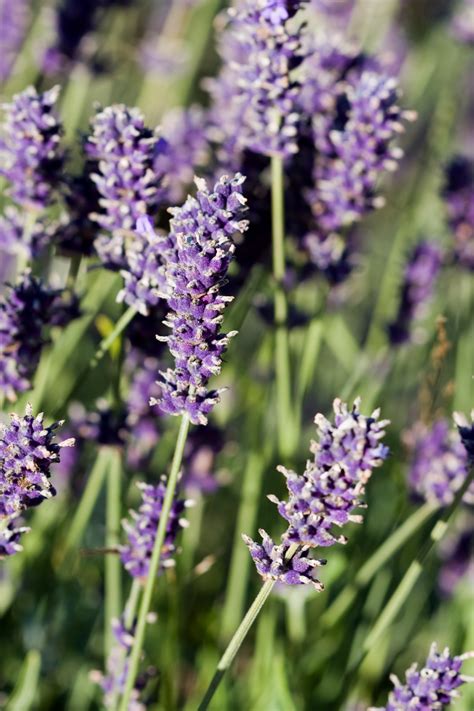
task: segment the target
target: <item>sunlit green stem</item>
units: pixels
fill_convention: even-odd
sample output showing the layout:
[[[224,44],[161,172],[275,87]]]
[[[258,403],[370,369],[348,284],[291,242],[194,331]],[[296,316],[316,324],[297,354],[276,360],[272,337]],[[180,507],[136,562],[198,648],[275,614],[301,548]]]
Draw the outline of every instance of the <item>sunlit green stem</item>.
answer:
[[[241,496],[234,537],[232,556],[222,620],[222,629],[221,633],[222,639],[227,641],[241,618],[243,612],[249,572],[251,561],[248,551],[242,540],[242,532],[248,532],[251,536],[255,528],[255,523],[258,510],[258,494],[264,470],[264,463],[261,451],[250,452],[244,476]]]
[[[110,450],[109,464],[107,474],[106,523],[106,533],[105,544],[107,551],[116,549],[120,541],[121,499],[121,464],[120,451],[116,448]],[[105,658],[107,658],[113,642],[112,638],[111,619],[120,617],[121,611],[121,562],[118,554],[108,553],[105,557],[105,611],[104,616],[105,632],[104,636],[105,650]]]
[[[150,609],[154,586],[159,568],[161,553],[166,533],[167,523],[176,489],[187,436],[190,423],[188,416],[183,414],[181,422],[170,473],[167,484],[165,496],[161,513],[144,591],[139,610],[134,642],[131,654],[126,683],[120,706],[120,711],[127,711],[129,707],[130,697],[137,675],[145,634],[147,616]]]
[[[106,338],[102,340],[94,356],[91,361],[91,367],[95,367],[100,361],[113,343],[118,338],[135,316],[137,313],[136,307],[130,306],[122,315],[116,324],[113,330]]]
[[[198,708],[198,711],[205,711],[208,707],[225,673],[230,666],[247,634],[265,603],[271,592],[275,584],[275,580],[268,580],[263,585],[251,606],[243,619],[218,663],[216,671],[203,699]]]
[[[109,462],[109,450],[104,447],[100,449],[92,470],[88,478],[86,486],[75,514],[68,531],[60,561],[61,562],[68,558],[69,554],[78,546],[84,531],[90,520],[95,505],[101,490]]]
[[[10,698],[5,707],[5,711],[27,711],[36,703],[38,696],[38,692],[37,688],[40,675],[41,663],[41,655],[38,650],[32,649],[27,654],[19,674],[17,684]]]
[[[287,324],[288,308],[284,284],[285,271],[284,220],[284,201],[283,162],[281,157],[273,156],[271,160],[272,241],[273,265],[273,275],[275,282],[274,302],[275,334],[275,374],[276,374],[278,447],[280,456],[287,457],[291,454],[292,448],[291,382],[289,340]]]
[[[323,614],[320,621],[325,626],[331,626],[337,623],[349,608],[360,590],[366,586],[380,569],[390,560],[422,525],[427,521],[437,508],[434,504],[426,503],[409,516],[404,522],[372,555],[360,569],[355,576],[352,583],[346,586]]]
[[[361,648],[361,653],[357,659],[351,671],[355,671],[370,650],[374,646],[381,636],[393,622],[423,571],[423,566],[432,550],[441,539],[447,531],[450,519],[456,510],[464,494],[474,477],[474,467],[457,493],[452,503],[445,511],[435,524],[428,538],[419,553],[410,565],[401,581],[387,603],[367,636]]]

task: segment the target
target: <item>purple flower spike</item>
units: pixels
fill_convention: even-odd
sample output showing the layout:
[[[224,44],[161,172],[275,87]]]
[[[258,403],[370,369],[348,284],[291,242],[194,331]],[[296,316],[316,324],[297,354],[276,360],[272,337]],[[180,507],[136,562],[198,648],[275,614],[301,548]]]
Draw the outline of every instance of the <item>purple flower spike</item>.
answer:
[[[263,543],[261,547],[244,536],[258,570],[262,575],[291,584],[309,582],[295,578],[294,572],[301,572],[300,567],[292,568],[293,573],[284,577],[288,570],[281,568],[282,562],[286,565],[292,558],[288,551],[291,546],[302,555],[302,563],[296,555],[295,562],[298,566],[304,566],[308,561],[306,553],[308,549],[316,547],[329,547],[338,543],[346,543],[346,538],[333,532],[334,527],[340,528],[349,523],[361,523],[362,516],[353,513],[355,509],[363,506],[361,499],[374,468],[379,467],[388,455],[388,448],[381,443],[388,420],[379,420],[379,410],[374,411],[370,417],[363,416],[359,410],[360,403],[357,399],[350,411],[345,403],[337,399],[334,403],[334,424],[318,413],[315,418],[320,441],[310,444],[315,460],[309,461],[302,476],[282,467],[277,468],[285,475],[289,497],[287,501],[281,501],[272,495],[268,497],[278,508],[278,512],[289,525],[281,537],[281,543],[279,547],[262,531]],[[275,576],[271,572],[274,558],[277,562]],[[310,560],[309,566],[321,564]],[[303,577],[308,571],[302,571]]]
[[[120,547],[121,559],[127,571],[134,577],[140,579],[145,579],[147,576],[166,490],[166,479],[163,477],[158,485],[154,486],[143,483],[138,484],[141,491],[142,499],[138,512],[131,511],[132,521],[124,520],[123,526],[128,538],[128,543]],[[165,539],[161,557],[161,568],[169,567],[174,565],[173,555],[177,552],[175,541],[180,530],[188,525],[186,520],[182,517],[185,510],[192,502],[175,499],[168,518]]]
[[[136,233],[136,239],[126,246],[125,250],[126,268],[122,269],[121,273],[124,279],[124,286],[117,296],[117,301],[124,302],[130,306],[134,306],[141,315],[147,316],[150,308],[156,306],[161,298],[166,298],[170,292],[166,272],[166,261],[174,252],[174,244],[172,238],[164,233],[154,230],[151,220],[146,217],[142,217],[137,220]]]
[[[55,430],[62,425],[61,421],[48,427],[44,427],[43,414],[33,417],[31,405],[27,405],[24,418],[13,414],[9,425],[0,424],[0,523],[2,516],[14,516],[26,508],[37,505],[45,499],[56,495],[50,481],[50,469],[52,464],[60,461],[60,448],[74,445],[74,440],[67,440],[59,443],[55,442]]]
[[[101,196],[99,200],[101,211],[90,215],[98,224],[113,235],[103,235],[97,239],[95,245],[100,258],[106,265],[117,267],[126,266],[125,252],[128,233],[134,230],[138,219],[143,216],[155,214],[163,195],[161,186],[162,174],[156,171],[155,164],[158,158],[166,149],[166,143],[159,133],[146,128],[142,114],[137,108],[129,108],[123,105],[113,105],[98,112],[91,123],[92,133],[84,146],[89,159],[96,162],[96,171],[91,175]]]
[[[372,709],[368,711],[433,711],[447,708],[455,699],[459,698],[458,688],[464,683],[473,681],[471,677],[462,676],[461,671],[462,665],[465,660],[474,656],[474,652],[467,653],[459,656],[451,657],[448,647],[444,649],[442,653],[438,652],[436,643],[433,643],[424,667],[419,670],[416,663],[409,668],[405,675],[405,685],[394,675],[390,676],[395,688],[390,694],[387,705],[379,709]]]
[[[243,175],[237,174],[231,179],[223,176],[210,192],[204,180],[196,179],[198,190],[195,198],[189,196],[182,207],[170,209],[172,215],[170,236],[175,241],[176,255],[174,260],[170,259],[168,273],[171,292],[167,302],[171,310],[164,323],[171,328],[171,334],[165,339],[175,360],[175,369],[160,373],[162,394],[158,403],[164,412],[174,415],[187,414],[193,424],[206,424],[208,414],[219,399],[219,391],[206,389],[209,379],[220,372],[222,355],[235,332],[219,334],[223,310],[233,297],[220,295],[220,291],[235,249],[231,235],[244,232],[248,223],[241,219],[246,201],[242,194]]]
[[[264,530],[260,528],[259,532],[262,539],[262,544],[258,544],[244,534],[242,536],[259,573],[265,580],[274,580],[288,585],[311,584],[319,591],[323,590],[324,586],[316,577],[316,568],[324,565],[326,561],[308,557],[309,546],[300,548],[294,554],[289,550],[291,544],[284,540],[280,545],[276,545]]]
[[[398,311],[395,319],[388,327],[390,341],[395,345],[403,344],[410,340],[412,325],[414,321],[422,316],[423,312],[433,295],[437,277],[441,268],[443,255],[440,246],[434,242],[424,241],[418,244],[411,254],[405,269],[403,282],[401,290],[401,297]]]
[[[419,422],[407,435],[405,440],[412,451],[411,463],[409,473],[409,483],[412,490],[427,501],[433,502],[443,506],[449,505],[453,500],[458,489],[462,486],[468,474],[468,455],[459,434],[450,428],[449,423],[443,419],[437,421],[429,428]],[[468,502],[474,502],[474,485],[464,494],[464,500]]]
[[[3,105],[5,116],[1,129],[0,146],[0,174],[10,183],[9,194],[16,202],[25,207],[35,209],[41,209],[52,202],[55,189],[60,181],[64,158],[64,154],[61,144],[62,127],[54,112],[54,108],[59,94],[59,87],[57,86],[42,94],[38,94],[32,86],[14,96],[11,103]]]
[[[2,29],[2,50],[0,56],[0,82],[3,82],[9,78],[11,72],[22,42],[24,38],[29,20],[29,4],[27,0],[0,0],[0,25]]]

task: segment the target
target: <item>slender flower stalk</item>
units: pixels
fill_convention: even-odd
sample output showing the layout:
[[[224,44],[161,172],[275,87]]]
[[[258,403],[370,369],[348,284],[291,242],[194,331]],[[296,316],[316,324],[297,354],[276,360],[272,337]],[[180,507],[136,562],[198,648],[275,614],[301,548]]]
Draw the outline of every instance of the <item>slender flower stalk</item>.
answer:
[[[111,447],[107,477],[106,526],[105,548],[110,551],[118,546],[119,538],[121,511],[121,452],[117,449]],[[119,617],[122,606],[121,599],[121,564],[117,555],[106,555],[105,560],[105,611],[104,615],[105,633],[104,637],[105,643],[105,658],[110,653],[112,642],[110,621]]]

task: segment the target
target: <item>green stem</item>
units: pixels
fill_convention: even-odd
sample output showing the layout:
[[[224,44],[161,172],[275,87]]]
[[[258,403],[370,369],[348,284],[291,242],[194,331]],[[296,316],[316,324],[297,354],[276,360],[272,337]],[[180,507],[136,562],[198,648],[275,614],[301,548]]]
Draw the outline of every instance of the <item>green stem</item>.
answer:
[[[144,591],[139,611],[134,642],[131,654],[124,692],[120,706],[120,711],[128,711],[130,696],[135,684],[144,640],[147,616],[150,609],[153,591],[160,564],[161,553],[166,533],[168,519],[176,489],[190,422],[187,415],[182,415],[181,422],[163,504],[158,526]]]
[[[124,614],[124,627],[128,632],[132,629],[141,592],[143,588],[139,579],[134,578],[125,607]],[[122,653],[120,661],[121,668],[124,669],[126,662],[126,650],[122,648]],[[110,707],[114,709],[118,700],[118,691],[116,690],[113,695]]]
[[[88,478],[87,483],[69,530],[59,562],[62,563],[68,558],[70,553],[77,547],[82,537],[84,531],[90,519],[98,497],[100,493],[109,462],[109,453],[106,447],[100,449],[92,470]]]
[[[66,284],[67,288],[73,291],[76,285],[78,275],[80,270],[82,258],[82,254],[74,254],[70,260],[69,269]]]
[[[225,673],[230,666],[242,643],[270,594],[275,584],[275,580],[267,580],[262,587],[231,640],[228,645],[217,666],[217,668],[203,699],[198,707],[198,711],[205,711],[208,707]]]
[[[119,450],[114,448],[110,452],[109,463],[107,475],[106,524],[106,531],[105,546],[108,551],[116,549],[120,542],[121,498],[121,460]],[[120,557],[116,554],[110,553],[105,556],[105,611],[104,616],[105,632],[104,636],[105,646],[105,659],[109,655],[113,641],[111,625],[111,619],[120,617],[121,611],[121,564]]]
[[[367,654],[381,636],[393,622],[420,576],[423,570],[423,566],[432,550],[445,534],[448,528],[449,522],[461,501],[464,494],[474,477],[474,467],[467,477],[463,485],[456,494],[452,503],[445,511],[435,524],[425,544],[410,565],[404,576],[376,621],[362,645],[361,652],[350,671],[354,673]]]
[[[242,617],[251,559],[241,537],[241,532],[248,532],[251,536],[254,529],[258,510],[259,492],[264,469],[264,461],[260,451],[250,452],[243,480],[241,497],[234,537],[232,556],[222,620],[222,639],[227,640]]]
[[[339,595],[326,610],[321,617],[321,624],[328,627],[336,624],[349,608],[360,590],[366,586],[380,569],[396,554],[405,543],[431,516],[437,508],[434,504],[426,503],[406,519],[402,525],[394,531],[392,535],[379,547],[359,570],[352,583],[344,588]]]
[[[113,330],[106,338],[101,341],[97,350],[91,361],[91,366],[92,368],[96,367],[109,348],[125,329],[135,316],[137,313],[136,307],[130,306],[122,315],[116,324]]]
[[[291,424],[291,386],[289,342],[287,324],[288,308],[284,285],[285,270],[284,223],[284,201],[283,162],[281,157],[273,156],[271,160],[271,175],[272,233],[273,275],[275,282],[274,304],[275,332],[275,365],[277,400],[277,419],[278,447],[281,456],[287,458],[291,454],[293,443]]]
[[[38,697],[38,684],[40,676],[41,664],[41,655],[38,650],[32,649],[27,654],[24,662],[21,668],[17,684],[6,706],[6,711],[28,711],[35,703]]]

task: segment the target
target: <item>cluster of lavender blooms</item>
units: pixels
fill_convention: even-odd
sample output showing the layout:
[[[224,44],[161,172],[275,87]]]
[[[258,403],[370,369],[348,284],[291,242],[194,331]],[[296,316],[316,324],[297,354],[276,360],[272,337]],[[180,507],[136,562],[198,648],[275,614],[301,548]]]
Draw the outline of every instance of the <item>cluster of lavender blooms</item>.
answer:
[[[129,667],[129,660],[134,641],[134,623],[131,629],[127,628],[123,618],[112,620],[112,630],[115,641],[107,660],[106,675],[97,670],[91,672],[90,677],[93,682],[100,685],[104,693],[102,701],[105,709],[116,709],[117,700],[124,691]],[[153,673],[151,669],[138,677],[131,694],[128,711],[145,711],[146,707],[140,700],[140,695]]]
[[[411,451],[411,461],[408,478],[409,484],[412,491],[427,501],[436,503],[442,506],[447,506],[452,502],[458,489],[462,486],[468,474],[468,455],[465,447],[458,433],[450,427],[448,421],[440,418],[430,428],[418,422],[404,438]],[[464,501],[474,504],[474,488],[472,484],[464,496]]]
[[[224,63],[219,77],[214,81],[208,81],[207,86],[213,100],[213,107],[211,111],[212,136],[220,144],[221,160],[227,168],[235,168],[241,154],[246,149],[267,155],[290,156],[297,151],[296,140],[299,117],[296,107],[298,88],[293,72],[301,60],[300,30],[291,23],[303,3],[299,0],[242,0],[228,10],[229,25],[221,40],[220,50]]]
[[[22,548],[18,542],[20,535],[29,529],[17,525],[19,515],[28,508],[36,506],[46,499],[54,496],[56,492],[50,481],[51,465],[60,461],[60,451],[62,447],[71,447],[75,440],[70,439],[57,443],[55,439],[55,432],[62,422],[45,427],[42,414],[33,417],[31,405],[27,405],[25,415],[21,417],[15,414],[11,415],[10,425],[0,423],[0,557],[13,554]]]
[[[245,231],[248,222],[241,219],[246,201],[242,194],[243,175],[237,174],[232,178],[222,177],[210,191],[203,179],[195,179],[198,189],[195,197],[189,197],[181,208],[171,208],[170,235],[175,245],[175,258],[168,260],[168,276],[171,293],[167,300],[170,311],[165,322],[171,329],[171,334],[164,338],[175,361],[175,368],[160,373],[161,396],[158,402],[162,411],[174,415],[187,415],[193,424],[206,424],[208,414],[219,399],[220,391],[207,389],[208,378],[220,372],[221,358],[234,332],[225,335],[219,333],[223,316],[222,311],[232,298],[220,293],[235,247],[231,236]]]
[[[91,123],[91,133],[85,145],[86,156],[96,164],[92,176],[100,195],[99,204],[102,209],[90,216],[108,233],[98,237],[95,242],[97,253],[105,265],[115,268],[127,267],[127,241],[131,241],[130,234],[140,217],[155,214],[163,196],[161,185],[163,175],[159,169],[159,160],[166,149],[166,143],[157,130],[153,131],[146,127],[141,112],[136,108],[129,108],[123,105],[113,105],[97,112]]]
[[[0,55],[0,82],[4,82],[9,78],[17,56],[19,48],[25,36],[30,17],[29,10],[29,5],[27,0],[0,0],[0,24],[2,28],[2,51]]]
[[[128,540],[126,544],[120,547],[120,552],[122,563],[131,576],[140,580],[145,580],[147,576],[166,491],[166,478],[162,477],[161,481],[156,486],[143,483],[138,484],[141,494],[142,501],[138,511],[130,511],[131,520],[124,520],[123,524]],[[189,523],[183,518],[184,510],[193,503],[188,500],[183,500],[175,497],[167,522],[166,533],[160,560],[160,567],[165,568],[175,565],[173,556],[177,553],[175,542],[180,530],[186,527]]]
[[[360,401],[356,400],[351,410],[339,400],[334,401],[334,425],[321,414],[315,416],[319,441],[310,444],[314,459],[308,462],[304,473],[300,475],[283,467],[278,468],[285,476],[289,497],[288,501],[281,501],[272,495],[268,498],[277,505],[279,513],[289,526],[281,537],[281,543],[276,546],[265,531],[259,530],[264,542],[260,545],[247,536],[243,536],[260,575],[265,579],[272,579],[291,585],[312,583],[319,591],[324,587],[315,577],[315,568],[325,561],[310,558],[308,554],[312,547],[326,547],[346,542],[346,538],[333,532],[335,527],[342,527],[350,522],[361,523],[362,517],[352,512],[362,506],[361,497],[374,468],[379,467],[388,455],[388,448],[381,443],[388,420],[379,420],[379,410],[374,411],[370,417],[363,416],[359,411]]]
[[[460,696],[458,690],[464,683],[474,681],[472,678],[461,674],[462,665],[465,660],[474,656],[474,652],[467,653],[452,657],[447,646],[442,652],[438,652],[436,643],[432,643],[424,668],[418,669],[416,662],[406,671],[404,685],[394,674],[390,677],[395,689],[390,693],[387,705],[378,709],[372,709],[368,711],[429,711],[440,710],[446,708]]]
[[[0,299],[0,393],[10,400],[15,400],[17,394],[29,389],[45,342],[45,329],[49,326],[63,326],[79,315],[78,304],[74,298],[69,302],[65,299],[64,291],[51,289],[35,278],[28,270],[19,279],[15,285],[9,286],[5,294]]]
[[[464,156],[456,156],[449,165],[446,172],[446,182],[444,193],[448,223],[454,242],[453,247],[454,259],[456,263],[469,270],[474,271],[474,161]]]
[[[388,327],[389,338],[393,345],[399,345],[408,342],[412,335],[413,323],[422,316],[433,295],[437,277],[441,269],[443,258],[443,251],[437,243],[425,240],[419,243],[410,254],[405,267],[399,306],[395,319]]]
[[[48,205],[53,201],[56,189],[60,182],[62,169],[64,162],[64,152],[61,144],[62,126],[54,111],[60,88],[56,86],[40,95],[32,86],[14,96],[12,102],[2,105],[5,115],[0,132],[0,174],[11,184],[8,193],[12,199],[24,208],[37,211]]]

